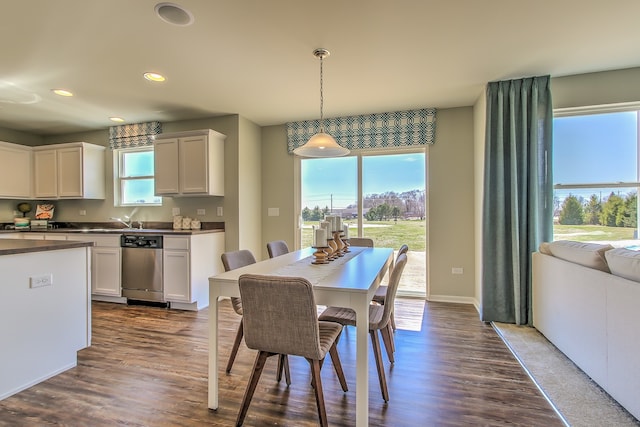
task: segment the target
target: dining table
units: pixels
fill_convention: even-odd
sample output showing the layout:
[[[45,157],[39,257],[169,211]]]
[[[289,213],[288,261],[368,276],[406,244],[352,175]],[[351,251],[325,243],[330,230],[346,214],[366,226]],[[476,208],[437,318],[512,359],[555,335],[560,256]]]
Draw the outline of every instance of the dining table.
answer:
[[[314,248],[306,248],[268,259],[217,275],[209,278],[209,353],[208,376],[208,408],[215,410],[219,407],[219,394],[218,310],[221,297],[240,297],[238,281],[241,275],[248,274],[271,275],[285,277],[301,277],[309,281],[313,286],[315,302],[319,305],[347,307],[353,309],[356,315],[356,427],[368,426],[369,365],[368,344],[369,306],[376,291],[393,262],[393,250],[389,248],[351,247],[347,253],[325,264],[314,264]]]

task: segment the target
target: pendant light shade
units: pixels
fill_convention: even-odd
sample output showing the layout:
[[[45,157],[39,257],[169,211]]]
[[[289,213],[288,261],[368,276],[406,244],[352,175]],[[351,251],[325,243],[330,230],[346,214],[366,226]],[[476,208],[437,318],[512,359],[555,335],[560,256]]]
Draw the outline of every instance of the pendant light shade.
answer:
[[[330,54],[328,50],[319,48],[313,51],[314,56],[320,59],[320,131],[311,137],[303,146],[297,148],[292,152],[296,155],[303,157],[334,157],[349,155],[349,150],[339,145],[333,137],[324,131],[323,103],[323,59]]]

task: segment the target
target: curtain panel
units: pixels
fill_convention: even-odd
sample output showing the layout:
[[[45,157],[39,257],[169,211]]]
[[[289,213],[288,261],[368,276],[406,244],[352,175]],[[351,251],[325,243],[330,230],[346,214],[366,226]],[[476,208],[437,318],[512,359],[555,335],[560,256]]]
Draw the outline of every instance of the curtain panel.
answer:
[[[482,295],[482,320],[521,324],[532,324],[531,254],[536,251],[540,242],[552,240],[553,193],[551,167],[553,113],[549,76],[488,83],[487,90],[487,104],[482,232],[483,236]]]
[[[131,148],[145,146],[153,145],[154,136],[162,133],[162,123],[155,121],[157,122],[150,122],[113,126],[109,128],[109,144],[111,149]]]
[[[342,146],[351,150],[373,148],[392,148],[431,144],[435,142],[436,109],[431,107],[426,109],[412,110],[324,119],[325,132],[329,133]],[[320,131],[320,120],[310,120],[287,123],[288,143],[288,152],[292,153],[294,149],[303,145],[315,134]]]

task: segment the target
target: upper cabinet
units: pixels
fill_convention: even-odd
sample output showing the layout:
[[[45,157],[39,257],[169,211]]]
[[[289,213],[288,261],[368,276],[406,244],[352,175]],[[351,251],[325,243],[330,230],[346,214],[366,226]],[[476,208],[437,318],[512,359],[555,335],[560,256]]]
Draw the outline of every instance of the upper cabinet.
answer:
[[[224,143],[226,136],[218,132],[209,129],[157,135],[154,144],[154,154],[155,194],[163,196],[224,196]]]
[[[34,190],[33,197],[37,199],[105,199],[105,193],[105,147],[82,142],[33,147],[34,183]]]
[[[23,199],[30,198],[31,194],[32,172],[32,152],[30,147],[10,143],[0,142],[0,198]]]

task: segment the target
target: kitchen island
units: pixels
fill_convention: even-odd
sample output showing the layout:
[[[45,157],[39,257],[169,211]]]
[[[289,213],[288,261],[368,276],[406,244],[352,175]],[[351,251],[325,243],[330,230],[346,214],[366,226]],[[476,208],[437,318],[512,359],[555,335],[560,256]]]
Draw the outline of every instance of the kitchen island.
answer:
[[[89,247],[94,243],[71,241],[38,241],[18,239],[2,239],[0,245],[0,400],[76,366],[78,351],[89,346],[91,341],[90,267]]]

